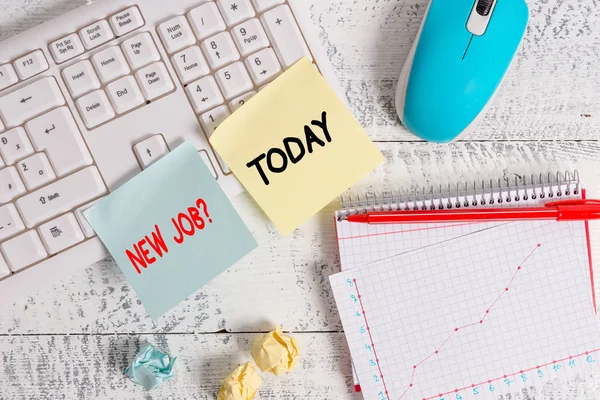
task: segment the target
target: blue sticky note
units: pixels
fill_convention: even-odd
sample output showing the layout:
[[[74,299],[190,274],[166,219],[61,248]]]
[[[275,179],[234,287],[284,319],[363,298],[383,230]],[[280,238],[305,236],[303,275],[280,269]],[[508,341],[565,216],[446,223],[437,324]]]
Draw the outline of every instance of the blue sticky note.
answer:
[[[152,318],[157,319],[254,249],[258,245],[232,205],[206,166],[195,148],[190,143],[185,143],[109,195],[84,213],[87,219],[114,258]]]

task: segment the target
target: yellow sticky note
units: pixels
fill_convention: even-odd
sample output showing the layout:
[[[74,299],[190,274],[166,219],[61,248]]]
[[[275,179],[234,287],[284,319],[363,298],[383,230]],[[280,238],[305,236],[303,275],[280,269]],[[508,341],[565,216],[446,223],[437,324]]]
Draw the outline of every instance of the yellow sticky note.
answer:
[[[222,123],[212,136],[210,142],[236,176],[266,213],[282,234],[287,235],[373,169],[383,161],[383,157],[351,113],[308,59],[303,59],[283,74]]]

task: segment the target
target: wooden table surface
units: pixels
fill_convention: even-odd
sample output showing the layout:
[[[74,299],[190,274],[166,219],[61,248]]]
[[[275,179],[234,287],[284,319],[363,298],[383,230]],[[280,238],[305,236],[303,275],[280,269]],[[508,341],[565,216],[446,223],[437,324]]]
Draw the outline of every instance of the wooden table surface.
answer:
[[[350,359],[327,277],[338,270],[336,243],[331,218],[337,204],[333,203],[289,237],[281,237],[247,196],[243,195],[235,203],[261,246],[243,261],[234,266],[155,323],[150,319],[111,258],[79,271],[70,278],[6,305],[0,305],[0,399],[167,399],[215,399],[220,382],[236,365],[250,359],[249,346],[258,333],[270,330],[277,322],[301,341],[302,357],[297,371],[277,379],[268,377],[260,393],[259,399],[360,399],[352,393]],[[394,87],[426,8],[427,0],[307,0],[321,39],[354,112],[386,157],[386,163],[353,188],[355,192],[382,187],[411,190],[428,185],[517,174],[578,168],[589,186],[598,187],[600,151],[600,15],[598,0],[559,0],[529,1],[531,20],[522,46],[492,108],[474,132],[449,145],[435,145],[419,141],[400,125],[394,109]],[[149,394],[123,377],[123,370],[142,343],[151,342],[179,358],[176,378]],[[0,0],[0,41],[83,4],[72,0]],[[514,399],[600,399],[600,374],[588,374],[570,383],[549,383],[543,391],[512,394]]]

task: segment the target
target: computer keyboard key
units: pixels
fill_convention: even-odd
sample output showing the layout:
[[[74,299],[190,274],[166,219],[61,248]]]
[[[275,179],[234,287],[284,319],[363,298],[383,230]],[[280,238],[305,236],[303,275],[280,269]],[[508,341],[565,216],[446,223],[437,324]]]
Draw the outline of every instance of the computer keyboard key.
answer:
[[[111,16],[109,20],[110,24],[113,29],[114,33],[118,36],[124,35],[144,25],[144,20],[139,10],[136,6],[133,6]]]
[[[25,193],[26,189],[15,167],[14,166],[10,166],[0,170],[0,204],[4,204]]]
[[[222,32],[206,40],[202,44],[202,48],[209,61],[210,65],[215,70],[240,59],[240,55],[229,32]]]
[[[57,218],[42,225],[38,229],[39,233],[47,251],[50,255],[55,254],[84,240],[85,237],[73,213],[68,213]]]
[[[210,73],[210,69],[199,47],[197,46],[192,46],[172,56],[172,61],[178,76],[184,85]]]
[[[0,98],[0,115],[8,127],[12,127],[17,126],[34,117],[51,109],[64,104],[65,100],[54,77],[45,77],[34,82]]]
[[[74,33],[65,37],[50,43],[49,48],[56,63],[61,63],[68,60],[81,54],[85,51],[84,47],[78,35]]]
[[[18,82],[19,79],[16,72],[14,68],[11,64],[0,65],[0,91]]]
[[[1,254],[0,255],[0,278],[6,277],[7,276],[11,274],[11,272],[8,266],[8,265]]]
[[[93,161],[70,110],[66,107],[61,107],[29,121],[25,126],[34,147],[38,151],[45,151],[56,174],[60,177],[64,176],[76,170],[93,163]]]
[[[107,85],[106,90],[116,112],[121,114],[130,110],[144,103],[145,102],[144,98],[134,77],[132,76],[126,76]]]
[[[91,49],[107,42],[114,38],[114,34],[107,21],[105,20],[100,20],[80,30],[79,33],[80,36],[86,49]]]
[[[271,48],[267,48],[247,58],[245,62],[250,72],[252,79],[257,86],[263,85],[275,79],[282,71],[281,66],[274,52]]]
[[[93,201],[75,210],[75,216],[85,236],[85,237],[89,238],[95,236],[96,234],[93,228],[92,228],[84,214],[84,212],[103,199],[101,198]]]
[[[208,2],[190,11],[188,15],[191,25],[198,40],[202,40],[226,29],[225,23],[215,3],[213,2]]]
[[[100,78],[103,83],[106,83],[125,75],[129,74],[130,70],[122,52],[118,46],[112,46],[92,56],[92,61]]]
[[[196,81],[186,87],[187,92],[193,107],[194,111],[198,114],[202,113],[224,102],[223,96],[220,92],[215,80],[212,76],[208,76]]]
[[[242,62],[236,62],[216,72],[215,76],[224,95],[227,100],[230,100],[240,95],[253,89],[254,86],[251,79]]]
[[[249,0],[217,0],[217,3],[222,14],[228,26],[233,26],[256,15],[254,10]]]
[[[160,61],[160,55],[152,38],[148,31],[134,36],[134,37],[123,42],[121,46],[132,69],[136,70],[153,62]]]
[[[76,98],[93,90],[100,88],[101,84],[89,60],[84,60],[62,70],[62,76],[72,96]]]
[[[150,137],[134,145],[133,149],[136,157],[144,170],[170,152],[169,149],[162,134],[158,134]]]
[[[218,127],[225,119],[231,115],[229,108],[225,105],[223,105],[201,115],[200,121],[208,139]]]
[[[28,190],[34,190],[54,180],[56,176],[48,160],[47,156],[43,153],[37,153],[32,156],[22,160],[17,164],[17,168],[19,171]]]
[[[37,50],[16,60],[15,60],[13,64],[21,80],[24,80],[36,75],[48,69],[49,67],[48,63],[45,56],[41,50]]]
[[[94,199],[103,195],[107,192],[106,188],[96,166],[90,166],[22,197],[16,201],[16,206],[20,213],[26,226],[30,228],[40,223],[48,220],[89,202]]]
[[[1,241],[22,232],[25,228],[23,223],[14,204],[7,204],[0,207],[0,241]]]
[[[233,113],[236,111],[241,107],[251,98],[258,93],[255,91],[251,91],[249,92],[244,94],[232,100],[229,104],[229,107]]]
[[[232,29],[233,37],[236,44],[242,56],[247,56],[259,50],[269,46],[269,41],[265,32],[261,24],[258,19],[254,18],[239,25]]]
[[[216,180],[218,176],[214,166],[206,150],[200,150],[199,153],[205,164]]]
[[[213,151],[214,153],[218,163],[221,170],[224,174],[230,174],[231,172],[230,168],[227,165],[220,155]]]
[[[0,245],[12,272],[16,272],[43,259],[48,255],[36,231],[30,230],[5,242]]]
[[[0,153],[4,161],[9,165],[20,159],[27,157],[29,155],[33,154],[33,148],[28,138],[26,133],[22,127],[18,127],[1,134],[0,135]]]
[[[162,62],[158,62],[139,70],[136,74],[136,78],[140,85],[146,99],[149,100],[153,100],[173,90],[175,87],[165,66]]]
[[[308,57],[312,62],[312,57],[300,30],[291,12],[289,6],[285,5],[273,9],[262,15],[261,20],[273,47],[278,57],[284,68],[288,68],[304,57]]]
[[[115,117],[115,112],[112,107],[105,92],[101,89],[90,93],[78,99],[76,103],[84,122],[89,129],[93,128]]]
[[[257,12],[261,13],[277,5],[283,4],[285,0],[252,0],[252,1]]]
[[[189,46],[197,42],[191,28],[188,23],[187,19],[183,16],[177,16],[168,21],[163,23],[158,26],[158,32],[168,53],[172,54]]]

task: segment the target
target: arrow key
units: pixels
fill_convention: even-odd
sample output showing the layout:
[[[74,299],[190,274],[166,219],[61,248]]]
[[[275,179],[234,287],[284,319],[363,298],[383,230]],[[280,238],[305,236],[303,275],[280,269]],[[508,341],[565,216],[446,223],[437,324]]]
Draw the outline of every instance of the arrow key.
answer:
[[[135,155],[144,170],[170,152],[164,138],[161,134],[156,134],[136,144],[133,148]]]
[[[217,69],[240,59],[240,55],[233,41],[231,34],[228,32],[222,32],[204,41],[201,46],[205,54],[212,69]]]
[[[186,87],[186,91],[193,106],[195,112],[199,114],[211,109],[216,106],[222,104],[224,100],[215,80],[213,76],[207,76],[196,81],[190,84]]]
[[[259,86],[266,84],[278,76],[282,71],[281,66],[272,48],[266,48],[247,58],[245,63],[249,70],[252,78],[256,85]]]

